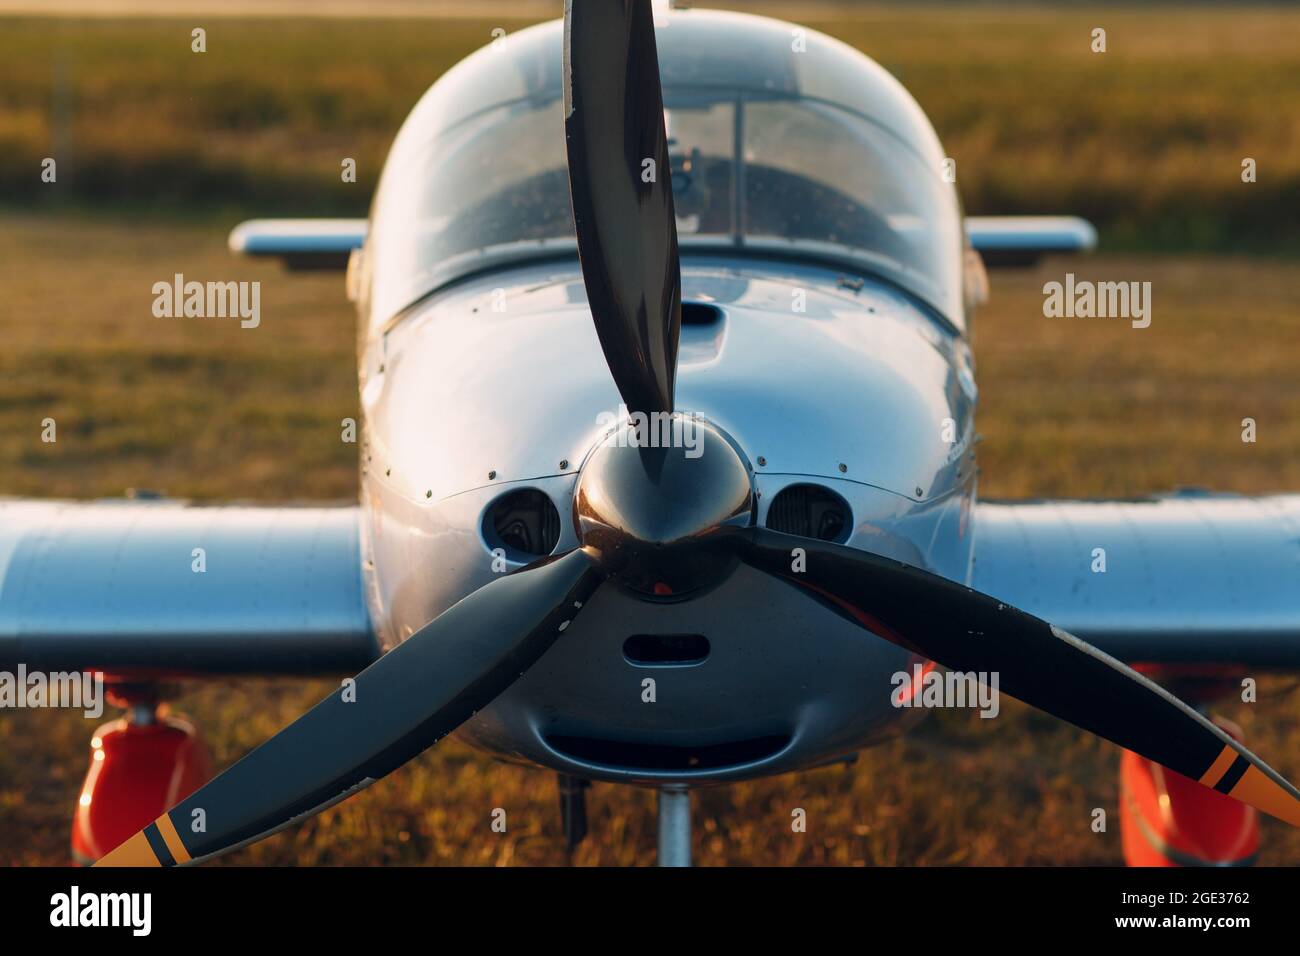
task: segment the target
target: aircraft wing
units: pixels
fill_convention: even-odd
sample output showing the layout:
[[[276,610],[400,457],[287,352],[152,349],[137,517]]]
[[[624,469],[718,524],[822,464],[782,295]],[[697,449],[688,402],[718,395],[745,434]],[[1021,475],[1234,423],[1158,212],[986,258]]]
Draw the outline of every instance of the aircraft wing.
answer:
[[[357,507],[200,507],[165,501],[112,501],[76,503],[0,499],[0,669],[12,671],[18,664],[44,671],[102,669],[112,676],[210,676],[230,674],[303,675],[357,672],[377,657],[377,649],[363,595]]]
[[[347,266],[352,251],[361,247],[366,238],[369,223],[364,219],[265,219],[243,222],[230,233],[228,245],[232,253],[249,257],[270,257],[280,259],[290,270],[319,270],[342,269]]]
[[[1089,221],[1073,216],[971,216],[965,218],[965,229],[971,244],[988,267],[1033,265],[1046,255],[1083,253],[1092,251],[1097,246],[1097,231]]]
[[[1300,495],[1253,497],[1199,493],[1182,493],[1140,501],[1051,501],[979,503],[974,512],[974,560],[971,586],[1043,618],[1128,663],[1218,663],[1289,669],[1300,668]]]

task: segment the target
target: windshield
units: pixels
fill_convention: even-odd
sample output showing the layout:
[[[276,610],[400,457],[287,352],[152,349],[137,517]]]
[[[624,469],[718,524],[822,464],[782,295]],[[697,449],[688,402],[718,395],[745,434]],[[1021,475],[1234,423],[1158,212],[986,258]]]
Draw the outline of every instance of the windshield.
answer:
[[[665,81],[664,97],[679,239],[684,258],[695,252],[756,253],[800,258],[883,277],[912,292],[957,326],[962,327],[961,221],[955,192],[925,143],[926,159],[902,136],[855,111],[812,96],[747,89],[676,87]],[[381,323],[426,294],[463,276],[538,256],[575,254],[576,246],[568,188],[562,105],[546,80],[514,101],[486,107],[450,123],[421,144],[395,148],[376,200],[372,226],[373,318]]]

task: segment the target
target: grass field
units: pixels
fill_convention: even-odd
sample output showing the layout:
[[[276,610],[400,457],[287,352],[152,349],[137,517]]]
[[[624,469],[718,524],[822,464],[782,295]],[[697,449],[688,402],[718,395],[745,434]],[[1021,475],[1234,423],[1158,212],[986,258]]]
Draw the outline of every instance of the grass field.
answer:
[[[1205,249],[1300,247],[1300,224],[1277,211],[1300,208],[1300,112],[1285,107],[1300,100],[1300,10],[1281,7],[1182,10],[1164,5],[1146,10],[965,6],[909,7],[848,6],[812,25],[865,50],[901,78],[929,114],[957,168],[964,199],[972,213],[1074,211],[1104,227],[1112,246]],[[528,20],[207,19],[207,53],[190,52],[191,20],[36,18],[0,19],[0,202],[105,204],[167,212],[232,209],[270,214],[364,213],[387,146],[403,117],[429,83],[458,59],[489,41],[492,28],[520,29]],[[61,158],[57,190],[39,182],[40,162],[47,155]],[[338,173],[343,156],[358,160],[358,183],[343,184]],[[1246,186],[1240,178],[1243,157],[1258,161],[1258,181]],[[1107,30],[1107,53],[1091,53],[1090,34],[1096,26]],[[835,8],[819,3],[809,13],[825,18]]]
[[[358,487],[353,447],[338,442],[338,420],[355,413],[354,322],[336,275],[285,276],[272,266],[231,261],[224,232],[244,214],[359,211],[395,125],[432,76],[487,37],[487,22],[212,21],[206,61],[190,60],[187,26],[168,21],[0,20],[0,200],[6,204],[0,243],[0,495],[96,497],[140,487],[203,500],[354,499]],[[959,163],[959,182],[973,211],[1075,211],[1099,217],[1108,251],[1089,260],[994,275],[993,302],[976,318],[983,496],[1121,496],[1191,484],[1251,493],[1300,488],[1300,389],[1296,385],[1300,273],[1293,258],[1230,253],[1297,238],[1300,115],[1278,104],[1298,102],[1300,13],[1282,10],[1105,13],[1111,59],[1092,60],[1085,41],[1097,13],[980,10],[968,13],[878,11],[817,25],[873,51],[912,87]],[[1000,721],[941,711],[906,737],[862,754],[857,764],[705,791],[698,796],[696,854],[702,864],[1117,864],[1116,748],[1007,700]],[[552,776],[497,764],[451,740],[339,808],[221,861],[232,864],[552,864],[565,863]],[[66,862],[69,822],[87,759],[90,728],[78,715],[22,712],[0,714],[0,865]],[[324,695],[330,683],[239,681],[189,688],[174,706],[198,721],[224,767]],[[152,318],[150,285],[175,273],[263,281],[261,328]],[[590,791],[591,837],[572,858],[578,864],[633,864],[654,860],[653,794],[599,784]],[[1152,281],[1153,325],[1043,319],[1041,285],[1071,269],[1082,277]],[[1281,677],[1262,680],[1259,704],[1225,706],[1255,748],[1292,779],[1300,776],[1300,704]],[[77,148],[63,198],[37,192],[35,169],[61,130]],[[1266,820],[1263,863],[1300,861],[1300,831]],[[336,183],[339,156],[358,156],[363,181],[349,188]],[[1241,155],[1260,158],[1261,182],[1246,187],[1237,177]],[[60,422],[56,446],[39,441],[44,416]],[[1108,809],[1109,833],[1090,831],[1092,807]],[[791,808],[808,811],[808,833],[790,833]],[[508,809],[508,833],[490,832],[492,808]],[[1259,422],[1259,442],[1240,442],[1241,418]]]
[[[17,308],[0,336],[0,493],[92,497],[143,487],[204,499],[351,498],[356,492],[355,460],[337,437],[338,419],[355,412],[352,321],[336,276],[298,277],[228,260],[221,234],[193,226],[21,218],[0,239],[5,289]],[[1251,492],[1300,487],[1300,391],[1295,388],[1293,333],[1300,275],[1291,265],[1222,257],[1099,257],[1070,265],[1080,276],[1139,276],[1153,282],[1154,324],[1138,332],[1121,323],[1055,322],[1041,317],[1041,285],[1068,266],[1059,260],[1032,272],[995,274],[994,302],[978,319],[976,340],[981,379],[982,487],[985,495],[1124,495],[1189,483]],[[704,864],[1022,864],[1118,862],[1118,830],[1098,836],[1088,829],[1091,807],[1115,808],[1116,749],[1009,701],[997,722],[944,711],[902,740],[863,754],[858,764],[707,791],[699,796],[697,857]],[[501,765],[450,741],[322,818],[229,857],[230,863],[561,863],[564,859],[551,775]],[[67,824],[85,766],[89,726],[68,714],[13,712],[0,716],[0,863],[55,863],[67,859]],[[176,704],[205,727],[220,765],[232,761],[325,694],[328,685],[226,682],[188,691]],[[264,319],[259,330],[152,319],[150,284],[173,268],[195,274],[264,279]],[[592,837],[575,855],[580,864],[626,864],[653,860],[653,797],[640,791],[597,784],[591,792]],[[1300,775],[1300,703],[1276,680],[1264,682],[1260,704],[1225,708],[1246,726],[1250,742],[1291,776]],[[1300,860],[1300,835],[1269,821],[1265,863]],[[39,442],[40,419],[50,413],[61,423],[57,446]],[[1243,446],[1238,422],[1247,415],[1259,421],[1259,443]],[[809,811],[809,833],[795,837],[788,815],[796,805]],[[509,812],[508,834],[491,834],[490,812],[499,805]]]

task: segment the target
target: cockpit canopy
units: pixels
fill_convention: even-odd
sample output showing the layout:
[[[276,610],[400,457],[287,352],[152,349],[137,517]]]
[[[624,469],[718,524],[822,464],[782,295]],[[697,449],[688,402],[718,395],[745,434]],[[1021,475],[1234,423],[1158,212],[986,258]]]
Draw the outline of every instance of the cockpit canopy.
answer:
[[[944,178],[944,155],[927,118],[900,84],[864,55],[824,35],[763,18],[710,11],[675,11],[656,29],[680,244],[684,258],[696,253],[780,255],[881,276],[911,292],[959,328],[963,326],[961,216],[954,187]],[[396,138],[373,208],[369,257],[373,271],[371,321],[382,323],[423,296],[461,277],[523,260],[575,254],[576,246],[568,188],[562,100],[562,22],[551,22],[503,37],[451,69],[422,98]]]

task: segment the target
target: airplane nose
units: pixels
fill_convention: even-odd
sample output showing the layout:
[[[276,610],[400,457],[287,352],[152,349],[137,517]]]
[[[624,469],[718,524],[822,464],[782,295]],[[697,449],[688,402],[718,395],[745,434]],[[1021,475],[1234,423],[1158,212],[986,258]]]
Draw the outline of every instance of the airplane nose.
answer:
[[[631,588],[649,594],[667,595],[693,591],[724,576],[734,562],[727,549],[714,546],[726,528],[745,527],[753,523],[755,497],[752,470],[732,441],[719,428],[693,415],[637,415],[608,434],[590,455],[581,472],[574,502],[574,521],[582,546],[595,554],[605,570]]]

